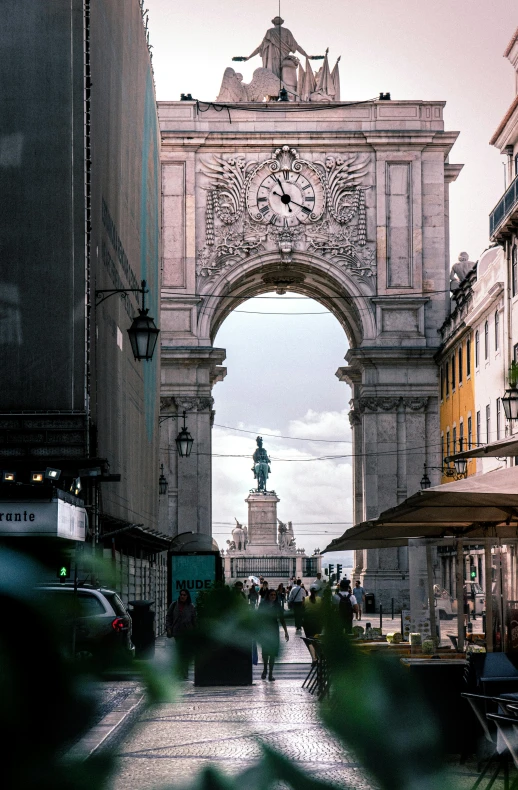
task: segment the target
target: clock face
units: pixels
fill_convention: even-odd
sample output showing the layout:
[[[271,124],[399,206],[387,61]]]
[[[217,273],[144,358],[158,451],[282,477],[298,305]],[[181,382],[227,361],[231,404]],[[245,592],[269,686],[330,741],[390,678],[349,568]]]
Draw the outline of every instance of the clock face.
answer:
[[[321,180],[317,173],[308,166],[303,166],[298,172],[288,169],[272,171],[266,166],[260,168],[251,179],[247,192],[247,208],[253,220],[278,227],[291,227],[304,223],[314,222],[321,218],[325,205],[325,194]]]

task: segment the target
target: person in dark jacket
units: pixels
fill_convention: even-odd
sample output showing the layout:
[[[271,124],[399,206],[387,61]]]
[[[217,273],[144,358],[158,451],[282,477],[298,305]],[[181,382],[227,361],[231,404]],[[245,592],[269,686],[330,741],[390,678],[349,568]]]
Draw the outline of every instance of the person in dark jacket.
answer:
[[[260,603],[259,610],[263,619],[262,628],[261,644],[262,650],[262,657],[264,668],[261,677],[264,681],[268,675],[268,681],[274,681],[273,672],[273,668],[280,649],[279,628],[279,623],[283,627],[285,635],[285,640],[289,642],[289,637],[283,611],[278,600],[277,591],[270,590],[267,597],[264,597]]]
[[[195,608],[192,602],[190,594],[188,590],[181,590],[179,596],[178,600],[173,602],[167,611],[166,620],[166,631],[168,637],[179,638],[185,631],[194,627],[196,623],[196,615]]]

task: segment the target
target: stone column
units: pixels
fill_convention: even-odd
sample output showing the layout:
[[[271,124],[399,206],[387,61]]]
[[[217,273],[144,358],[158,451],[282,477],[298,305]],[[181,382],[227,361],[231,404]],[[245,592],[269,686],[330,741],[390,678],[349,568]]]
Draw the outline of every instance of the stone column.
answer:
[[[161,511],[160,530],[166,534],[173,536],[188,532],[208,536],[212,535],[211,482],[211,467],[213,404],[211,393],[213,385],[224,377],[226,370],[218,365],[226,356],[222,349],[192,347],[162,347],[162,358],[160,455],[168,482],[167,505]],[[190,457],[179,457],[175,442],[182,425],[182,414],[186,411],[186,425],[194,440]]]
[[[260,550],[271,552],[273,548],[277,548],[277,504],[280,500],[274,493],[266,492],[254,492],[249,495],[245,501],[248,505],[248,551],[251,552]]]

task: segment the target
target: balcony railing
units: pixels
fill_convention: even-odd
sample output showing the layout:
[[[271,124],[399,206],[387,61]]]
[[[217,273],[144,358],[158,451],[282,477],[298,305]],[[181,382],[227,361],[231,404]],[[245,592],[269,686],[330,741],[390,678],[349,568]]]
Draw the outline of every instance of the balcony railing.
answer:
[[[511,212],[518,202],[518,176],[516,176],[509,187],[504,194],[493,210],[490,215],[490,237],[492,238],[504,220]]]

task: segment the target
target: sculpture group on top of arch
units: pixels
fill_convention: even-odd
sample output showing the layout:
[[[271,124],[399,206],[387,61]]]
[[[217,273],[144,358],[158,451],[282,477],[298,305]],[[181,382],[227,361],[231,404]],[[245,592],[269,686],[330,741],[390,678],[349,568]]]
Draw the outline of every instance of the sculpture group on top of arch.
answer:
[[[247,84],[243,83],[243,76],[230,67],[225,70],[217,102],[226,103],[269,101],[278,99],[281,89],[285,91],[284,101],[323,102],[340,101],[339,57],[332,71],[329,66],[327,49],[324,55],[309,56],[298,43],[289,29],[282,27],[284,20],[277,15],[272,21],[274,27],[267,30],[260,45],[247,57],[234,57],[232,61],[248,61],[257,55],[261,56],[263,66],[254,71],[252,81]],[[324,60],[321,68],[314,74],[311,64],[311,60]],[[306,58],[304,68],[295,54],[296,51]]]
[[[372,157],[369,153],[328,154],[320,160],[301,158],[295,148],[285,145],[274,151],[271,157],[261,160],[233,154],[217,155],[203,161],[203,172],[206,178],[205,245],[198,250],[197,273],[200,278],[210,278],[251,256],[264,252],[277,251],[283,264],[291,264],[293,253],[306,251],[333,263],[367,282],[376,274],[375,245],[367,239],[367,196],[374,179]]]

